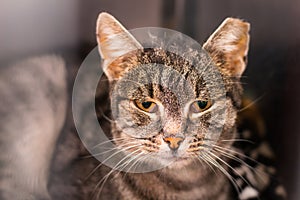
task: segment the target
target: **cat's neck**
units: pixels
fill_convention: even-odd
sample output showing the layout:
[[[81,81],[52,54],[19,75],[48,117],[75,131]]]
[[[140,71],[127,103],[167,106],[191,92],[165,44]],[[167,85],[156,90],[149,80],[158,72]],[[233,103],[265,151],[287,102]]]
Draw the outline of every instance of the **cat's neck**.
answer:
[[[230,199],[230,197],[222,196],[229,193],[227,191],[231,189],[227,178],[219,172],[207,169],[205,165],[194,163],[180,170],[175,170],[171,168],[166,168],[155,172],[138,174],[124,174],[120,173],[116,174],[115,180],[119,188],[120,194],[122,195],[121,199],[143,199],[151,197],[158,199],[200,199],[198,200],[210,199],[223,200]]]

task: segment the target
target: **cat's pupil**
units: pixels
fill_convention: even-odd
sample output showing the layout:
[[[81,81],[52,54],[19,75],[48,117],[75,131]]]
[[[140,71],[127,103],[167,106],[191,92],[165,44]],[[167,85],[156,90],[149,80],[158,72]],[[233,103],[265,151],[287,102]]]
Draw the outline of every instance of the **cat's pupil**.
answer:
[[[142,106],[147,109],[151,107],[150,106],[152,105],[152,102],[148,101],[144,102],[142,102]]]
[[[198,105],[200,109],[205,109],[208,104],[208,102],[206,101],[197,101],[197,105]]]

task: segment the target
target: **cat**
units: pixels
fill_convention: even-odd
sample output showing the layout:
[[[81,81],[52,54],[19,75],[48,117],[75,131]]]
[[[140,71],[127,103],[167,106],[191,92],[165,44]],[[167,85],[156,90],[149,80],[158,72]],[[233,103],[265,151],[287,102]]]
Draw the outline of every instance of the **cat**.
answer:
[[[53,55],[47,55],[26,60],[13,65],[1,68],[0,77],[0,130],[1,134],[0,145],[0,161],[1,165],[0,172],[0,199],[28,200],[35,199],[50,199],[47,187],[49,171],[51,164],[52,156],[55,150],[56,143],[64,123],[67,107],[67,74],[64,60],[61,57]]]
[[[109,134],[116,147],[126,152],[125,156],[136,155],[136,159],[127,160],[129,169],[141,165],[147,167],[156,166],[159,170],[151,170],[146,173],[130,173],[123,171],[124,167],[119,163],[111,169],[95,161],[93,174],[89,183],[83,183],[82,191],[86,191],[87,198],[104,199],[217,199],[223,200],[230,199],[285,199],[284,189],[275,177],[275,170],[270,161],[273,156],[267,143],[260,139],[261,125],[256,130],[252,123],[260,124],[260,120],[252,120],[239,113],[243,109],[242,90],[240,79],[246,67],[246,61],[249,44],[249,23],[235,18],[227,18],[203,45],[203,50],[210,56],[198,55],[193,51],[187,52],[182,56],[172,52],[165,51],[162,47],[152,48],[146,48],[117,21],[114,17],[107,13],[100,13],[97,22],[97,37],[99,52],[103,61],[102,66],[110,87],[109,96],[98,95],[96,99],[99,119],[100,123],[109,122],[110,129]],[[185,56],[199,58],[200,66],[205,66],[200,73],[202,77],[197,73],[190,62],[185,60]],[[225,95],[223,99],[218,96],[220,80],[213,72],[211,68],[217,68],[224,86]],[[185,89],[186,81],[190,84],[195,98],[178,103],[180,98],[191,97]],[[220,136],[216,138],[207,137],[210,131],[219,126],[223,121],[224,125],[220,130]],[[112,111],[103,107],[103,99],[110,100]],[[216,94],[212,94],[208,89],[210,83],[216,90]],[[254,160],[262,162],[266,159],[271,166],[258,163]],[[140,86],[140,80],[144,80],[147,84]],[[174,75],[171,71],[176,71],[179,75]],[[183,76],[184,80],[177,78]]]
[[[5,166],[0,169],[1,179],[0,183],[1,199],[151,199],[244,199],[285,199],[284,189],[277,180],[271,151],[262,136],[263,129],[256,110],[242,99],[242,88],[240,80],[245,69],[249,43],[249,24],[239,19],[227,18],[204,44],[202,49],[195,51],[187,51],[182,55],[163,50],[159,45],[155,48],[146,48],[109,13],[100,13],[97,22],[97,37],[99,52],[103,61],[101,65],[105,75],[100,79],[96,94],[96,103],[95,107],[100,125],[117,149],[125,153],[127,165],[117,164],[114,168],[101,162],[85,148],[77,133],[70,113],[66,114],[68,100],[67,99],[66,66],[61,59],[53,56],[31,59],[6,69],[1,74],[0,94],[7,98],[1,98],[1,112],[1,151],[5,152],[0,159]],[[129,80],[133,83],[146,80],[147,84],[132,90],[133,85],[125,82]],[[203,68],[194,68],[189,59],[198,61]],[[214,137],[210,133],[216,126],[220,137]],[[89,119],[83,111],[81,119],[89,125]],[[139,152],[139,157],[129,157]],[[18,78],[10,79],[12,73]],[[139,173],[130,173],[139,168]],[[185,43],[178,49],[184,49]],[[83,103],[84,96],[79,96]],[[155,84],[159,81],[164,85]],[[220,92],[221,98],[216,98]]]

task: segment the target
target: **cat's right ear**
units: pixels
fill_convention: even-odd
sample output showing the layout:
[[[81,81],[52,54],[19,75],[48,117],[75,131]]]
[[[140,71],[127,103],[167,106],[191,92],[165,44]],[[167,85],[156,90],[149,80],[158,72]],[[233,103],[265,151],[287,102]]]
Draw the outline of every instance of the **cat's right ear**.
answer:
[[[115,66],[110,66],[110,63],[121,56],[134,50],[141,49],[143,48],[141,44],[122,26],[120,22],[116,20],[113,16],[107,13],[103,12],[99,14],[97,22],[97,26],[96,30],[98,46],[101,57],[104,61],[102,66],[105,73],[109,79],[113,79],[118,78],[118,76],[123,69],[119,67],[115,67],[114,69],[109,69],[110,67],[112,68]]]
[[[249,34],[250,24],[239,19],[233,18],[227,18],[217,29],[209,38],[203,47],[210,55],[215,64],[219,67],[222,73],[229,75],[229,76],[240,77],[244,71],[246,67],[246,59],[248,51],[249,41],[250,39]]]

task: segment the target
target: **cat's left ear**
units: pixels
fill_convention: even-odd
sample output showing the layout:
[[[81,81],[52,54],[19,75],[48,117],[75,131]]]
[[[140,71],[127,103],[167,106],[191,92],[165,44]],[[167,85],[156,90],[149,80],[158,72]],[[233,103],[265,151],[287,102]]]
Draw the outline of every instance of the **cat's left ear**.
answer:
[[[128,30],[123,27],[119,21],[115,19],[112,15],[108,14],[109,13],[101,12],[98,17],[96,30],[99,52],[101,56],[104,61],[103,67],[104,71],[108,77],[113,76],[116,72],[117,69],[106,69],[110,66],[108,65],[117,58],[125,54],[134,50],[141,49],[143,48],[139,42],[128,32]],[[116,78],[115,76],[110,78]]]
[[[224,73],[229,76],[240,77],[244,71],[246,67],[246,62],[248,51],[250,36],[249,37],[250,24],[239,19],[231,18],[227,18],[219,27],[209,38],[203,47],[210,55],[214,62],[220,69]]]

